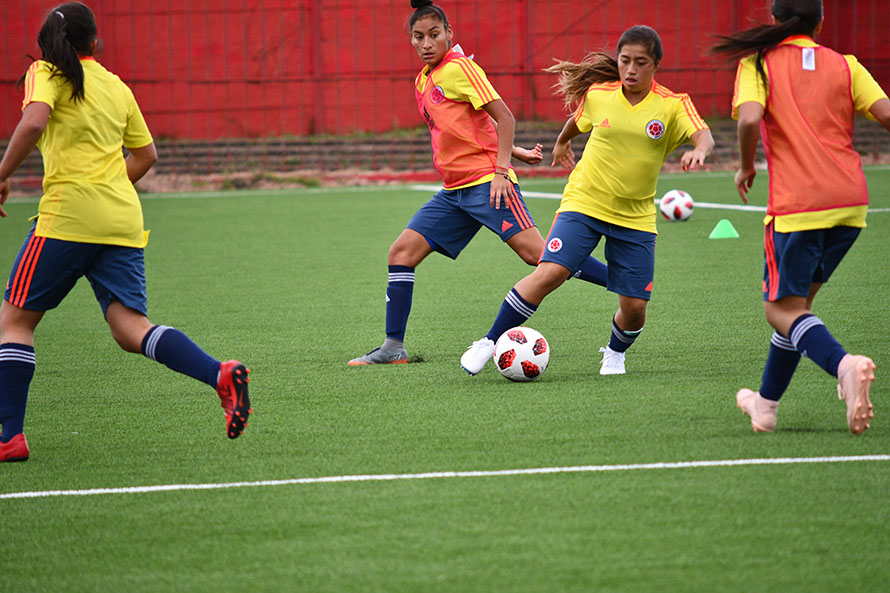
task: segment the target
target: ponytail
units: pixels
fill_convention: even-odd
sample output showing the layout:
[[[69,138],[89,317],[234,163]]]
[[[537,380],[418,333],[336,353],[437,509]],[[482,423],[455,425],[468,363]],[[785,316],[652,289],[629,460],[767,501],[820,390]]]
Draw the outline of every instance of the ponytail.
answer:
[[[798,35],[813,36],[822,19],[822,0],[773,0],[772,13],[778,23],[772,25],[760,24],[728,36],[718,36],[719,41],[711,47],[711,53],[724,55],[730,59],[736,60],[755,53],[755,69],[766,87],[767,79],[763,63],[766,54],[789,36]]]
[[[62,76],[72,85],[71,101],[76,102],[85,98],[83,68],[80,62],[80,56],[88,56],[92,54],[91,44],[96,38],[97,31],[95,18],[91,10],[85,5],[79,2],[70,2],[58,6],[49,11],[38,34],[38,44],[42,53],[42,59],[51,65],[51,77]]]
[[[620,80],[617,61],[607,53],[601,52],[590,52],[578,63],[567,61],[557,60],[555,64],[543,70],[547,72],[559,74],[558,82],[553,86],[558,94],[563,96],[566,109],[572,111],[575,105],[583,101],[590,86],[597,83],[612,82]]]
[[[620,81],[620,77],[617,60],[607,53],[601,52],[591,52],[584,57],[580,63],[557,60],[557,63],[545,69],[546,72],[559,74],[559,80],[554,86],[556,93],[563,96],[566,109],[572,111],[577,103],[582,103],[591,84]],[[660,36],[653,28],[643,25],[635,25],[624,31],[619,39],[617,48],[620,55],[622,47],[628,44],[641,44],[658,67],[663,57],[663,46]]]

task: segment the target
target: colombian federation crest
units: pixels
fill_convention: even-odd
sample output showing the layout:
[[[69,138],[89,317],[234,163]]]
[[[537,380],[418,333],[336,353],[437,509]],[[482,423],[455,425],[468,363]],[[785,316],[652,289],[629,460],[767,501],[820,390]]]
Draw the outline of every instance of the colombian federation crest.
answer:
[[[563,246],[563,243],[561,239],[556,237],[549,240],[547,246],[548,251],[555,253],[561,250]]]
[[[648,137],[655,140],[660,139],[663,135],[665,131],[665,126],[663,122],[657,119],[649,121],[646,125],[646,133]]]
[[[444,91],[440,86],[436,85],[430,92],[430,100],[434,105],[438,105],[442,103],[445,99]]]

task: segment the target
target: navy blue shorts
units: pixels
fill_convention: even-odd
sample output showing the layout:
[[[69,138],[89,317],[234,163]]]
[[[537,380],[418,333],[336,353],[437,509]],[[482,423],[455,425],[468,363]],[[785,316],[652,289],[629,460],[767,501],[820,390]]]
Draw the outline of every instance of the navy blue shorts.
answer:
[[[607,289],[620,295],[647,300],[651,297],[654,270],[655,234],[608,223],[577,212],[562,212],[557,214],[548,236],[542,256],[540,261],[556,263],[573,272],[578,270],[597,245],[602,237],[606,237],[605,258],[608,264]]]
[[[20,309],[44,311],[57,307],[82,275],[87,277],[104,314],[112,301],[118,301],[127,307],[147,315],[147,304],[143,249],[108,245],[73,242],[35,236],[32,228],[17,256],[11,272],[3,298]]]
[[[812,283],[826,283],[860,234],[861,228],[841,226],[826,229],[799,231],[784,233],[775,232],[773,222],[765,227],[764,244],[764,261],[763,300],[772,302],[791,296],[807,297]]]
[[[482,226],[487,227],[505,242],[520,231],[536,226],[521,197],[519,186],[514,184],[518,199],[513,199],[510,208],[503,205],[497,210],[490,205],[490,182],[455,190],[442,189],[418,210],[406,226],[423,235],[435,250],[451,258],[455,259],[471,240]]]

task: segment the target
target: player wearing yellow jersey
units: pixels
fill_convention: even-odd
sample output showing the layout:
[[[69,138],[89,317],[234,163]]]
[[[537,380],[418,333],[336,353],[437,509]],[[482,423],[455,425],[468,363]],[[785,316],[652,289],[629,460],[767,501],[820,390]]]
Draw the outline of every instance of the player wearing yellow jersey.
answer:
[[[579,64],[561,61],[547,70],[561,74],[559,88],[568,106],[578,105],[573,117],[567,121],[554,146],[552,164],[572,169],[540,262],[534,272],[517,283],[505,299],[491,329],[461,357],[461,367],[471,374],[478,374],[493,355],[496,340],[506,329],[523,324],[535,311],[545,297],[562,284],[605,236],[608,271],[607,289],[618,294],[619,308],[612,321],[609,345],[604,348],[600,374],[625,374],[625,353],[643,329],[653,280],[656,208],[654,202],[657,176],[669,153],[690,140],[695,147],[680,157],[684,170],[701,166],[715,145],[709,130],[687,95],[674,93],[653,80],[664,53],[657,31],[645,26],[634,26],[624,32],[618,42],[618,61],[604,53],[591,53]],[[580,161],[576,166],[570,140],[586,131],[592,131]]]
[[[741,389],[736,396],[737,406],[750,417],[752,428],[759,433],[776,430],[778,402],[788,386],[803,354],[838,379],[838,395],[846,402],[848,428],[856,435],[868,428],[873,414],[869,393],[875,366],[870,357],[848,354],[811,310],[814,297],[843,259],[865,225],[869,196],[859,154],[852,147],[853,119],[856,111],[878,120],[890,131],[890,101],[865,68],[852,56],[844,56],[812,40],[824,24],[822,0],[775,0],[772,4],[772,24],[762,25],[724,37],[713,50],[740,60],[732,108],[738,123],[740,166],[734,180],[743,201],[755,178],[754,157],[761,130],[769,171],[769,197],[765,221],[763,299],[767,321],[774,329],[759,391]]]
[[[2,207],[9,195],[8,179],[36,145],[44,158],[43,193],[34,225],[17,256],[0,307],[0,461],[27,461],[30,452],[23,428],[29,386],[35,370],[34,332],[45,313],[60,303],[82,275],[88,278],[113,336],[123,350],[141,354],[214,387],[225,411],[228,437],[239,437],[251,412],[247,386],[249,370],[237,360],[219,363],[176,329],[152,324],[147,318],[143,248],[147,242],[141,207],[133,183],[142,177],[158,159],[154,143],[130,88],[92,58],[99,45],[94,14],[85,4],[70,1],[48,11],[37,38],[43,59],[34,62],[23,79],[25,90],[23,113],[0,164],[0,216],[7,216]],[[130,154],[124,159],[121,147],[126,147]]]
[[[407,363],[410,359],[404,347],[404,337],[411,307],[416,268],[433,250],[455,259],[483,225],[495,233],[529,265],[535,265],[543,248],[543,240],[522,199],[516,176],[510,164],[511,155],[532,165],[543,159],[540,144],[531,150],[513,146],[515,124],[513,115],[488,80],[483,70],[453,44],[454,31],[442,9],[428,0],[412,0],[411,5],[416,9],[409,21],[413,47],[426,65],[415,80],[415,96],[420,113],[430,129],[434,163],[443,180],[443,189],[431,198],[410,220],[407,227],[391,246],[388,255],[388,282],[386,296],[386,337],[382,345],[365,355],[348,361],[351,366]],[[606,265],[589,256],[572,270],[578,278],[602,285],[606,283]]]

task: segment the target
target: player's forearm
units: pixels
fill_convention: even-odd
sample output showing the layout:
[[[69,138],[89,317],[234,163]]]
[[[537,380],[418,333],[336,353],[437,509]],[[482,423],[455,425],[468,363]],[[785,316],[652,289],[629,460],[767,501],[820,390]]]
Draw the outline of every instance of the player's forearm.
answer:
[[[740,165],[741,168],[753,168],[759,136],[759,125],[748,122],[743,122],[740,120],[738,127],[738,132]]]
[[[573,117],[567,120],[556,141],[557,144],[562,144],[570,142],[573,138],[577,137],[581,133],[577,126]]]

